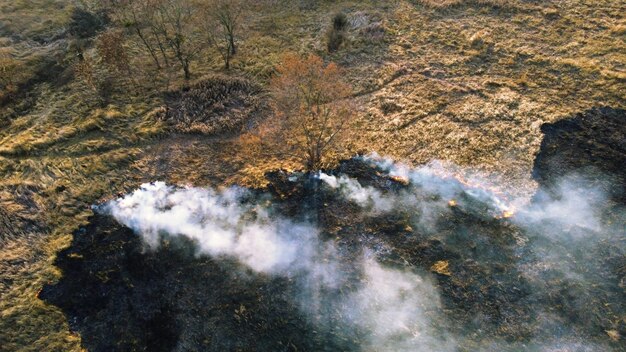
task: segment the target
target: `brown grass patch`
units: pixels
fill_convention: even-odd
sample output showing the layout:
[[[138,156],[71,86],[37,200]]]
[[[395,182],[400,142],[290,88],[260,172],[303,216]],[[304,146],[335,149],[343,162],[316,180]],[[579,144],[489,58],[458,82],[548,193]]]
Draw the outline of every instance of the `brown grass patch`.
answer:
[[[166,98],[167,106],[159,118],[166,122],[177,132],[190,133],[214,134],[222,132],[234,132],[239,130],[265,110],[265,102],[260,86],[244,78],[230,77],[223,75],[211,75],[200,80],[196,83],[181,90],[168,93]]]
[[[513,0],[419,0],[420,3],[428,7],[441,9],[450,7],[466,5],[484,5],[497,7],[501,7],[514,4],[517,1]]]

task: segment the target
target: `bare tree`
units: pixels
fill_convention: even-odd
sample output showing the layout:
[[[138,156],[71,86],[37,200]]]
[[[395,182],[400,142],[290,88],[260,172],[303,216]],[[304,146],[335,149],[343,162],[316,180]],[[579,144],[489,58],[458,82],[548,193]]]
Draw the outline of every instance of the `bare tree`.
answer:
[[[223,59],[225,68],[229,69],[231,60],[237,51],[235,34],[238,29],[240,19],[242,11],[244,5],[238,0],[214,0],[207,2],[203,2],[204,28],[209,44],[217,50]]]
[[[202,37],[202,31],[198,23],[200,19],[197,6],[198,3],[193,0],[108,0],[112,2],[110,6],[114,11],[116,19],[136,34],[159,70],[164,65],[169,68],[171,61],[178,62],[183,71],[185,78],[189,79],[191,75],[190,67],[193,60],[203,49],[205,42]]]
[[[191,61],[203,50],[203,42],[200,37],[202,31],[198,28],[197,19],[197,9],[192,1],[188,0],[160,0],[156,5],[157,13],[153,26],[158,37],[163,38],[166,44],[171,51],[183,70],[185,79],[189,79],[191,75],[190,68]]]
[[[154,32],[153,21],[156,9],[152,6],[155,1],[151,0],[109,0],[108,6],[113,14],[115,19],[124,27],[132,31],[138,38],[152,59],[155,65],[158,69],[162,69],[162,64],[159,58],[159,50],[166,65],[168,64],[165,49],[158,37]]]
[[[191,75],[191,62],[209,45],[215,48],[221,56],[227,69],[230,67],[231,58],[237,53],[237,46],[236,34],[239,29],[239,23],[244,5],[240,0],[108,0],[110,9],[114,11],[116,20],[131,30],[136,34],[158,68],[164,65],[169,67],[171,62],[177,62],[183,70],[185,78],[189,79]]]

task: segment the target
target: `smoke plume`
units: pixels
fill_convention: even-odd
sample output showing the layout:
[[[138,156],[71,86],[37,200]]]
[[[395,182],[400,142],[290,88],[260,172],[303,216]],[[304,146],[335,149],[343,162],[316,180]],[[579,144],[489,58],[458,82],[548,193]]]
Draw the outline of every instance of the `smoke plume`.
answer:
[[[331,239],[323,239],[315,223],[284,218],[272,206],[272,200],[239,188],[216,190],[190,187],[180,188],[156,182],[144,185],[131,194],[104,204],[98,210],[109,214],[141,236],[149,248],[156,248],[168,237],[183,236],[197,243],[198,255],[233,258],[252,271],[296,279],[302,289],[302,310],[316,322],[338,321],[365,336],[362,349],[376,351],[455,351],[463,348],[470,336],[445,318],[440,291],[433,276],[412,267],[401,269],[383,264],[380,253],[364,244],[357,262],[350,262],[355,272],[345,272],[346,260],[352,260]],[[364,185],[356,179],[343,174],[318,173],[317,180],[329,191],[361,208],[366,216],[399,211],[411,214],[412,227],[427,238],[441,239],[441,219],[460,212],[488,221],[504,221],[517,227],[515,235],[520,254],[516,268],[530,284],[532,293],[527,297],[528,303],[549,299],[546,277],[556,275],[570,287],[579,287],[578,296],[567,302],[579,317],[592,319],[584,300],[592,298],[597,279],[592,276],[601,264],[592,256],[599,241],[614,238],[614,227],[606,227],[599,205],[606,200],[599,190],[577,191],[581,188],[573,178],[562,183],[559,194],[531,204],[495,191],[489,182],[476,177],[463,178],[440,162],[414,168],[374,154],[362,159],[402,186],[395,191]],[[599,347],[576,338],[577,331],[562,324],[540,305],[533,311],[544,319],[545,336],[560,336],[555,340],[542,340],[538,337],[525,344],[490,338],[475,346],[475,350],[596,351]],[[623,245],[614,249],[625,253]],[[327,293],[344,292],[335,296]]]
[[[242,200],[247,193],[244,189],[232,188],[219,192],[210,189],[192,188],[175,188],[160,181],[150,184],[143,184],[140,188],[129,195],[106,204],[102,210],[111,214],[120,222],[134,230],[141,235],[149,246],[157,247],[162,236],[184,236],[196,242],[199,252],[213,256],[232,256],[255,271],[262,272],[275,272],[302,268],[307,266],[313,254],[312,248],[317,238],[315,227],[302,223],[296,224],[286,219],[278,218],[270,219],[268,210],[259,205],[244,204]]]
[[[318,230],[311,224],[294,222],[278,216],[271,216],[272,210],[259,204],[246,203],[245,198],[250,196],[249,192],[239,188],[232,188],[219,191],[191,187],[181,188],[169,186],[161,181],[143,185],[139,189],[124,197],[107,203],[98,210],[109,214],[142,236],[149,248],[156,248],[164,238],[182,236],[195,241],[200,255],[233,257],[253,271],[297,278],[307,291],[302,294],[308,298],[302,308],[311,314],[319,314],[322,305],[331,305],[344,310],[345,323],[368,332],[371,339],[368,345],[377,350],[390,348],[392,344],[402,350],[410,350],[415,343],[420,346],[434,346],[436,340],[431,337],[429,314],[436,314],[439,307],[437,291],[431,282],[413,273],[383,267],[371,258],[352,264],[362,272],[362,286],[347,298],[318,297],[318,302],[311,301],[317,291],[335,288],[347,279],[339,270],[341,258],[339,252],[331,242],[322,243],[318,235]],[[402,345],[395,345],[399,339]]]

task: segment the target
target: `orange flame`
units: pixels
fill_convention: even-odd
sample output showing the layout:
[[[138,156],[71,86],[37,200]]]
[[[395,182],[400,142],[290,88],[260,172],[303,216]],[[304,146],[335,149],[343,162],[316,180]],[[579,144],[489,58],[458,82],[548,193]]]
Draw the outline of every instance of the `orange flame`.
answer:
[[[457,181],[467,188],[473,188],[485,190],[490,192],[496,197],[504,204],[508,203],[508,198],[501,190],[479,183],[471,182],[470,180],[466,179],[464,175],[458,172],[450,172],[435,170],[434,174],[442,178],[442,179],[451,178]],[[507,205],[505,205],[500,209],[503,209],[501,215],[495,218],[509,218],[513,217],[515,213],[514,209]],[[456,200],[453,199],[448,202],[449,206],[454,207],[458,205]]]
[[[510,218],[514,215],[514,211],[512,210],[504,210],[502,214],[502,217],[505,218]]]

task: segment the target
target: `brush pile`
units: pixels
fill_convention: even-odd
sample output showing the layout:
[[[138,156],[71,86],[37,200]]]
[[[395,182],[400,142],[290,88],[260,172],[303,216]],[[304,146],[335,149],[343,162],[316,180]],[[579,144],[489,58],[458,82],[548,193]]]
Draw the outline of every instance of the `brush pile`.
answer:
[[[263,98],[261,88],[247,79],[220,75],[213,75],[204,78],[193,84],[179,91],[169,92],[166,96],[166,109],[158,117],[168,123],[175,132],[190,133],[214,134],[229,132],[235,132],[243,128],[265,110],[265,102]]]

